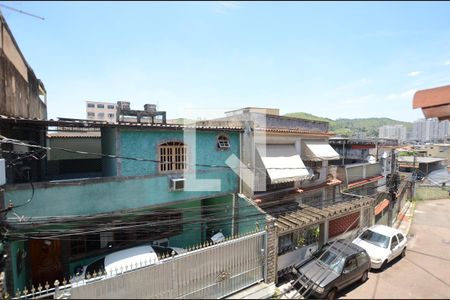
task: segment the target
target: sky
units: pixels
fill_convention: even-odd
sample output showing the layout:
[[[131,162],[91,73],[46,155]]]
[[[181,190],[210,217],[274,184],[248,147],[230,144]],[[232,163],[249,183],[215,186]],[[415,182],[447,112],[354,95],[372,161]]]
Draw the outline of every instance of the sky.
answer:
[[[158,104],[158,110],[166,110],[168,118],[205,118],[222,117],[225,111],[250,106],[279,108],[282,114],[299,111],[333,119],[343,118],[385,117],[405,121],[413,121],[423,117],[422,111],[411,108],[414,91],[450,84],[450,2],[158,2],[36,2],[0,1],[2,4],[43,17],[43,20],[0,7],[27,61],[48,91],[48,117],[86,118],[86,101],[131,101],[131,109],[142,109],[145,103]]]

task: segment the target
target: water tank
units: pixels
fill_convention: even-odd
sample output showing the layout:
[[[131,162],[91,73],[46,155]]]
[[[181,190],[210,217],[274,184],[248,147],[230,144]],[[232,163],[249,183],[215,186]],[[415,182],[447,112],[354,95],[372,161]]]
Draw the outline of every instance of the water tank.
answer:
[[[144,110],[149,113],[155,113],[156,111],[156,105],[154,104],[145,104],[144,106]]]
[[[118,100],[117,105],[120,109],[120,110],[127,111],[125,110],[130,110],[130,102],[124,101],[119,101]]]

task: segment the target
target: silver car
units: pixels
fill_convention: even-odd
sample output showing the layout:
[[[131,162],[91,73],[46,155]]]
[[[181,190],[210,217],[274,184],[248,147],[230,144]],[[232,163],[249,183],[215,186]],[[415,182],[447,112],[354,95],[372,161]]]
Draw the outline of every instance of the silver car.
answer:
[[[364,249],[346,240],[336,240],[338,241],[326,245],[312,255],[310,259],[300,265],[295,267],[293,271],[298,277],[298,281],[294,286],[302,295],[307,296],[311,294],[319,298],[335,299],[338,291],[359,280],[365,282],[368,278],[368,274],[370,267],[370,257]]]

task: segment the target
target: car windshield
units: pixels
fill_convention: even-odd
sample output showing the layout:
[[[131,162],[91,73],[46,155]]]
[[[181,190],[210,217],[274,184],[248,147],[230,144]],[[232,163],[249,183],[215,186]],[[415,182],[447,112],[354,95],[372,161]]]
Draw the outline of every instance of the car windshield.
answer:
[[[89,273],[92,276],[94,272],[99,273],[97,272],[101,271],[103,272],[105,268],[104,265],[105,258],[101,258],[94,262],[89,265],[86,269],[85,276],[85,278],[86,280]]]
[[[172,251],[176,253],[173,249],[167,247],[163,247],[154,245],[152,245],[152,247],[155,252],[159,257],[168,256],[172,255]]]
[[[389,242],[389,237],[379,233],[369,230],[367,230],[361,234],[360,239],[361,239],[368,242],[380,247],[384,248],[388,248]]]
[[[330,247],[324,247],[323,249],[317,252],[313,255],[318,261],[327,266],[335,272],[339,274],[341,273],[345,262],[345,257],[331,250]]]

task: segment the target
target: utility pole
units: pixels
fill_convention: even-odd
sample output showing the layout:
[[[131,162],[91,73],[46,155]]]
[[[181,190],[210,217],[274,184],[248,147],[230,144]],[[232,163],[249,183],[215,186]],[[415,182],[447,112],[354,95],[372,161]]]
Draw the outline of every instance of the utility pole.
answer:
[[[416,160],[416,156],[417,154],[414,150],[413,155],[413,172],[410,181],[410,196],[408,200],[412,201],[413,196],[414,198],[415,190],[415,184],[417,180],[417,175]]]
[[[396,195],[398,187],[399,182],[399,178],[398,173],[396,169],[396,160],[395,149],[391,149],[391,172],[387,177],[387,186],[389,189],[389,198],[390,198],[388,214],[388,226],[392,226],[393,216],[393,210],[396,200]]]

